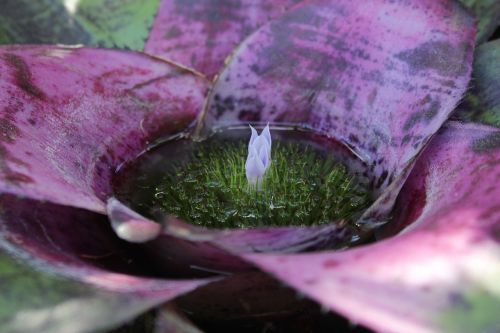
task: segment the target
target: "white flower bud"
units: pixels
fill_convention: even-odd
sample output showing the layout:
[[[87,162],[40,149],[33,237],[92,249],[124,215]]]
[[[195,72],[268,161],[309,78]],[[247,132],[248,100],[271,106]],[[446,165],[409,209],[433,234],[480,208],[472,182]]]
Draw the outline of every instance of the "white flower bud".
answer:
[[[248,182],[252,185],[262,184],[263,177],[271,162],[271,137],[268,123],[259,136],[257,132],[251,125],[251,136],[248,148],[248,156],[245,165],[246,175]]]

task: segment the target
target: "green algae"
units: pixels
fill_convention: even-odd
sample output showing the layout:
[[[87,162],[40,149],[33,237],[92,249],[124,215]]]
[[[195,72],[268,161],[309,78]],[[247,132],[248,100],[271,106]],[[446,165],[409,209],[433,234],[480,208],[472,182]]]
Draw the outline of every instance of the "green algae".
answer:
[[[205,145],[193,151],[187,160],[175,162],[171,170],[166,173],[155,189],[155,197],[153,205],[159,207],[166,213],[176,216],[196,225],[217,228],[238,228],[272,226],[304,226],[330,223],[334,222],[353,223],[370,203],[370,195],[348,171],[346,167],[325,153],[298,143],[282,142],[273,143],[271,167],[267,170],[262,186],[258,188],[248,184],[245,174],[245,163],[247,152],[247,142],[226,142],[222,145]]]

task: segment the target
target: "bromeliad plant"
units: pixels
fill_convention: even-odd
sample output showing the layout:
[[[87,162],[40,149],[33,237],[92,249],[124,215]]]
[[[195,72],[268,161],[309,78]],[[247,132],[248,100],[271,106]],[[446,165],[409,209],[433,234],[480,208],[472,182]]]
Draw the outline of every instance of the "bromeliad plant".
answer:
[[[136,47],[147,36],[144,52],[47,45],[8,45],[0,48],[1,208],[0,233],[0,319],[2,332],[84,332],[112,327],[177,297],[175,304],[200,316],[221,318],[268,313],[284,315],[303,306],[275,283],[271,276],[348,319],[380,332],[498,332],[500,261],[499,190],[500,130],[472,123],[445,122],[463,96],[470,78],[476,28],[472,16],[452,0],[364,1],[325,0],[297,1],[161,1],[149,34],[147,25],[156,9],[154,0],[141,7],[131,0],[112,11],[103,10],[97,1],[53,1],[2,4],[0,38],[3,42],[62,42]],[[344,251],[332,251],[350,233],[339,224],[306,227],[272,227],[251,229],[205,230],[167,217],[160,225],[141,216],[112,197],[111,179],[117,166],[133,158],[155,140],[197,126],[200,133],[249,122],[298,125],[342,141],[360,160],[357,172],[368,180],[378,199],[356,220],[359,227],[376,232],[379,242]],[[46,14],[67,25],[41,25],[40,15],[26,20],[12,20],[16,13],[36,12],[43,5],[50,9]],[[163,308],[159,320],[180,330],[194,330],[169,308]],[[498,94],[489,92],[488,109],[497,118]],[[498,42],[477,49],[498,59]],[[480,83],[472,89],[480,106],[484,87]],[[105,13],[125,17],[126,24],[108,19]]]

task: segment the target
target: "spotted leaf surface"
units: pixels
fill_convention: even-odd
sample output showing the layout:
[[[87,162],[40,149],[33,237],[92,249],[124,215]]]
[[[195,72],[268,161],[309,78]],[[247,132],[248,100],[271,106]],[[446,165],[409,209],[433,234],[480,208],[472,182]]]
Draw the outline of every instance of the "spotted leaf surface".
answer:
[[[0,139],[1,164],[0,171],[0,191],[41,200],[88,209],[99,212],[105,212],[105,198],[111,191],[110,178],[116,167],[122,162],[133,157],[145,148],[149,141],[155,138],[184,130],[195,118],[201,108],[207,86],[205,80],[185,70],[142,54],[124,51],[44,46],[8,46],[0,48],[0,124],[2,131]]]
[[[496,40],[484,44],[478,47],[475,53],[473,76],[470,84],[471,88],[468,93],[464,101],[459,107],[454,116],[461,120],[479,122],[495,126],[500,127],[500,40]]]
[[[105,216],[95,212],[105,212],[105,198],[110,190],[110,178],[118,164],[142,151],[156,137],[184,130],[195,118],[202,105],[207,84],[205,80],[185,70],[142,54],[121,51],[45,46],[11,46],[0,48],[0,112],[1,116],[0,221],[0,247],[9,254],[46,272],[71,279],[116,294],[116,300],[101,297],[72,301],[71,297],[56,304],[58,316],[51,317],[51,303],[41,311],[30,313],[31,304],[19,303],[19,314],[29,313],[33,326],[28,328],[38,333],[47,319],[56,321],[48,329],[64,331],[80,306],[87,311],[77,329],[85,332],[94,324],[96,328],[111,326],[128,319],[143,311],[191,290],[212,280],[178,277],[155,269],[160,263],[146,256],[141,249],[119,239],[112,230]],[[29,331],[25,326],[27,321],[13,318],[13,324],[17,331]],[[110,321],[103,321],[101,316],[110,316]],[[67,294],[63,293],[57,297],[64,298]],[[31,295],[31,288],[25,291]],[[0,271],[2,281],[4,271]]]
[[[393,181],[402,184],[403,172],[437,129],[441,126],[460,99],[467,85],[470,74],[475,31],[473,19],[454,1],[397,1],[377,0],[368,2],[319,0],[306,2],[295,7],[280,18],[265,25],[242,43],[220,75],[211,94],[205,117],[205,127],[212,128],[248,122],[264,122],[290,123],[312,128],[335,138],[351,147],[365,164],[375,193],[382,193]],[[368,219],[380,219],[380,211],[392,205],[394,197],[384,197]],[[397,193],[398,187],[394,186],[393,193]]]
[[[48,43],[97,45],[142,50],[158,7],[159,0],[42,0],[38,1],[22,0],[7,0],[2,2],[0,30],[0,44]]]
[[[325,306],[377,331],[418,333],[443,332],[494,332],[499,330],[497,313],[500,309],[500,291],[498,283],[500,276],[500,213],[499,206],[500,190],[497,185],[500,174],[500,133],[498,129],[471,124],[464,125],[450,122],[434,139],[418,161],[402,191],[396,207],[395,225],[405,229],[396,236],[376,243],[347,251],[282,256],[261,254],[247,255],[248,259]]]
[[[215,76],[221,69],[225,60],[236,46],[260,26],[272,19],[278,17],[285,12],[287,8],[300,0],[285,0],[273,1],[251,0],[162,0],[156,19],[145,47],[146,52],[173,60],[202,72],[209,77]]]

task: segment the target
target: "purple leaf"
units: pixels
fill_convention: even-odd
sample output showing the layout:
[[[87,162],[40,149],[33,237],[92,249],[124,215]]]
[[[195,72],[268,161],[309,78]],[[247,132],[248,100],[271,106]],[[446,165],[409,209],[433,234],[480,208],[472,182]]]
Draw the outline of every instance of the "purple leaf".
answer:
[[[0,200],[1,213],[0,220],[0,278],[7,287],[0,290],[5,304],[0,304],[0,317],[4,324],[23,332],[40,332],[41,327],[47,327],[47,332],[67,332],[70,317],[76,332],[109,327],[130,319],[148,309],[215,280],[214,278],[173,277],[160,272],[157,266],[161,264],[148,257],[140,248],[117,238],[103,215],[79,209],[24,199],[4,194]],[[23,261],[24,265],[18,264],[12,270],[5,262],[4,253]],[[33,272],[26,264],[33,266],[42,272]],[[80,314],[75,322],[76,313]]]
[[[157,237],[161,231],[161,225],[145,218],[136,212],[120,203],[116,198],[112,197],[107,201],[107,213],[113,229],[119,238],[134,243],[141,243],[149,241]]]
[[[111,176],[119,164],[136,156],[151,140],[184,130],[193,122],[201,108],[208,84],[204,79],[186,70],[143,54],[123,51],[47,46],[11,46],[0,48],[0,149],[2,161],[0,171],[0,248],[47,273],[66,277],[105,291],[102,295],[73,303],[82,308],[82,313],[90,316],[86,327],[107,327],[130,318],[147,309],[214,280],[174,277],[158,270],[158,263],[147,257],[141,249],[116,237],[105,216],[98,214],[105,212],[105,201],[111,190]],[[39,329],[34,318],[50,318],[51,327],[63,327],[67,317],[50,317],[52,306],[49,299],[43,305],[47,311],[33,312],[33,330]],[[24,325],[9,312],[6,319],[11,320],[13,327],[23,327],[22,331],[28,330]],[[63,305],[66,297],[71,304],[71,293],[55,291]],[[92,305],[109,306],[113,313],[92,310]],[[17,305],[20,309],[29,310],[31,303],[21,299]],[[0,270],[0,279],[6,279],[5,272]],[[43,290],[36,289],[32,293],[43,295]],[[103,321],[102,316],[109,316],[109,322]],[[116,294],[107,301],[106,295]]]
[[[207,130],[230,125],[252,122],[292,123],[311,128],[330,136],[352,148],[364,163],[374,191],[382,197],[365,215],[360,222],[374,225],[384,220],[416,155],[447,118],[465,91],[470,75],[475,32],[473,19],[456,3],[448,0],[402,1],[375,0],[370,2],[317,0],[301,3],[281,17],[265,25],[243,42],[231,57],[228,64],[219,76],[209,98],[209,106],[204,122]]]
[[[448,123],[446,127],[434,138],[417,163],[402,191],[397,208],[396,225],[403,227],[413,222],[397,236],[373,244],[343,252],[328,252],[294,255],[251,254],[246,258],[323,305],[377,331],[397,333],[438,332],[492,332],[498,330],[498,311],[500,307],[500,290],[497,285],[500,278],[500,209],[500,189],[497,185],[500,172],[500,130],[473,124]],[[407,214],[407,207],[418,209]]]
[[[0,48],[0,121],[2,132],[0,150],[3,161],[0,173],[0,191],[45,201],[89,209],[98,212],[105,212],[105,198],[111,192],[110,177],[119,164],[134,157],[153,139],[183,130],[194,120],[201,108],[207,87],[205,80],[184,69],[140,53],[122,51],[46,46],[9,46]]]
[[[157,269],[171,275],[180,276],[203,276],[215,274],[229,275],[234,272],[249,270],[253,267],[211,241],[214,237],[210,234],[218,231],[208,231],[200,230],[198,237],[192,235],[190,229],[197,230],[199,229],[172,218],[167,218],[162,224],[159,235],[153,239],[144,243],[141,247],[141,251],[145,252],[147,256],[159,263]],[[114,204],[108,205],[108,215],[110,219],[111,225],[129,225],[133,228],[140,224],[137,230],[132,229],[129,234],[141,233],[142,225],[153,224],[160,225],[136,213],[116,199],[112,198],[108,200]],[[115,232],[123,239],[130,240],[120,236],[115,227]]]
[[[239,256],[244,253],[255,252],[291,253],[324,249],[341,248],[347,246],[354,233],[353,229],[347,225],[335,225],[304,227],[281,227],[272,228],[215,230],[197,227],[174,218],[167,218],[162,221],[162,230],[158,237],[141,245],[142,251],[146,252],[148,257],[161,264],[158,268],[160,270],[164,269],[171,274],[197,276],[204,276],[208,273],[216,273],[224,275],[251,270],[253,266],[241,260]],[[153,224],[154,222],[132,211],[118,200],[113,198],[114,205],[108,205],[108,215],[111,220],[111,224],[127,224],[139,221],[145,224]]]
[[[146,44],[145,51],[152,54],[176,61],[182,64],[196,69],[210,78],[214,77],[221,69],[225,60],[239,43],[260,26],[273,18],[279,17],[286,9],[300,0],[265,1],[261,0],[234,0],[216,1],[196,0],[192,1],[176,0],[163,0]]]
[[[0,218],[0,247],[44,270],[65,276],[110,290],[146,295],[154,293],[172,297],[186,288],[191,289],[202,281],[195,280],[168,280],[171,275],[159,272],[158,262],[148,256],[136,245],[120,240],[113,232],[105,216],[84,210],[18,198],[8,195],[3,195],[0,201],[2,212]]]

